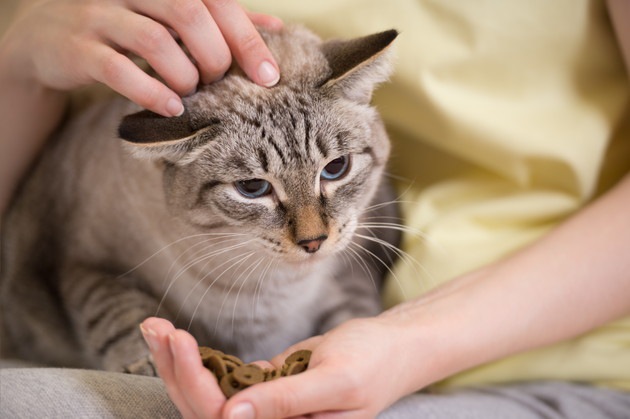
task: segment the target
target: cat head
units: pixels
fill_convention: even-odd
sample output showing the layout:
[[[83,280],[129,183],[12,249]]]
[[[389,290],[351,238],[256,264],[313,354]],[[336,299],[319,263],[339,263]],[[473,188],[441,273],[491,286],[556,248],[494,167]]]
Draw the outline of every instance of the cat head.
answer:
[[[231,69],[222,80],[200,88],[196,94],[184,99],[186,111],[181,117],[165,118],[148,111],[142,111],[125,117],[119,127],[119,135],[138,157],[163,161],[166,200],[172,212],[203,231],[217,228],[247,232],[263,247],[290,260],[303,261],[316,255],[328,255],[343,249],[351,239],[359,218],[371,201],[379,182],[388,157],[390,145],[380,118],[369,104],[374,87],[388,78],[391,70],[388,47],[398,34],[392,30],[353,40],[324,42],[303,27],[290,27],[278,32],[262,34],[281,68],[282,78],[274,88],[256,86],[237,68]]]

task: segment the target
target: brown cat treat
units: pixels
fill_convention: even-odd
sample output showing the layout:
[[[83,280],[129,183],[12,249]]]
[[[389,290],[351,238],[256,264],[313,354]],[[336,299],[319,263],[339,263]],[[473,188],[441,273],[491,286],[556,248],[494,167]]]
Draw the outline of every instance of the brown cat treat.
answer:
[[[253,364],[245,364],[239,359],[233,356],[224,354],[223,352],[206,347],[198,347],[203,365],[214,374],[224,395],[229,398],[240,391],[251,386],[259,383],[276,379],[280,377],[295,375],[304,371],[307,369],[311,354],[311,350],[299,350],[288,356],[280,369],[263,369],[257,365]]]

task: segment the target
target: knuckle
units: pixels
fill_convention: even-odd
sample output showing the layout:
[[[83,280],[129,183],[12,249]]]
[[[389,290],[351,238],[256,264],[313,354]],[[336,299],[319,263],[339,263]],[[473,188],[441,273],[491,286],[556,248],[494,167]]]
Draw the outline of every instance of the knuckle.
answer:
[[[262,48],[263,42],[259,34],[254,31],[252,31],[242,36],[237,40],[238,45],[242,52],[246,54],[249,53],[254,52]]]
[[[161,49],[169,39],[171,36],[166,29],[161,25],[152,21],[147,21],[138,28],[138,33],[136,39],[139,49],[150,52],[154,52]]]
[[[119,85],[121,80],[123,76],[124,68],[122,61],[122,57],[114,51],[110,52],[112,53],[107,54],[102,58],[100,66],[103,80],[105,84],[111,85]]]
[[[180,79],[180,85],[178,88],[183,94],[187,94],[196,90],[197,86],[199,82],[199,74],[195,72],[195,73],[187,77]]]
[[[113,51],[106,55],[101,59],[100,68],[101,75],[100,80],[104,83],[125,96],[126,96],[141,106],[147,108],[156,109],[161,102],[160,88],[143,88],[134,85],[130,85],[127,75],[128,68],[126,64],[127,58]]]
[[[337,382],[343,383],[343,387],[339,390],[343,393],[345,403],[349,406],[356,408],[365,406],[371,401],[365,389],[365,385],[366,381],[365,377],[358,373],[353,373],[345,370],[332,373],[336,375],[335,380]]]
[[[294,416],[296,411],[299,406],[299,400],[296,393],[295,389],[288,387],[284,389],[284,393],[282,397],[278,398],[278,403],[276,406],[276,411],[274,417],[289,417]]]
[[[369,401],[365,391],[363,390],[364,384],[355,379],[351,379],[348,387],[345,394],[345,399],[347,404],[353,406],[357,407],[361,406],[365,406]]]
[[[137,99],[137,103],[143,107],[149,109],[156,109],[160,103],[160,98],[159,89],[146,89],[139,93]]]
[[[228,6],[234,3],[234,0],[207,0],[210,7],[217,8],[223,8]]]
[[[225,46],[224,48],[217,48],[213,53],[212,59],[210,61],[207,65],[207,71],[212,74],[217,75],[217,76],[222,75],[228,71],[231,65],[232,61],[232,57],[229,49]]]
[[[81,3],[81,7],[78,7],[73,13],[78,17],[77,22],[81,22],[84,28],[89,28],[94,27],[94,24],[102,21],[103,13],[103,6],[101,2],[95,1],[86,1]]]
[[[192,27],[198,26],[203,20],[204,15],[206,12],[205,6],[198,0],[175,0],[172,5],[175,22],[183,27],[193,26]]]

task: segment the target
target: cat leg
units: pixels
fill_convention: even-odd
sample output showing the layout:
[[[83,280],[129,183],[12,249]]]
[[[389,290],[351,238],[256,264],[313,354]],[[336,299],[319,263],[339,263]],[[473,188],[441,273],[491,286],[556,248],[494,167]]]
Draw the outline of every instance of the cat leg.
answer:
[[[61,291],[65,306],[86,357],[95,368],[146,375],[157,375],[147,348],[138,325],[145,319],[157,313],[158,302],[154,296],[140,287],[137,281],[129,277],[119,277],[100,271],[75,267],[66,271],[63,276]]]

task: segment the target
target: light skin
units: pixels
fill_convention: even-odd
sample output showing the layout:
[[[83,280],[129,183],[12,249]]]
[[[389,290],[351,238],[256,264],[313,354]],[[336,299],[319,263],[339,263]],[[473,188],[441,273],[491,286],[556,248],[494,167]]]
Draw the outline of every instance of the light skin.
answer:
[[[184,112],[181,97],[193,93],[200,82],[209,83],[222,77],[234,59],[254,82],[264,86],[274,86],[280,78],[278,65],[255,28],[254,24],[273,29],[281,28],[282,22],[272,16],[245,12],[235,0],[110,0],[96,1],[74,0],[22,0],[16,16],[0,41],[0,85],[4,87],[0,100],[0,124],[3,128],[0,140],[0,213],[4,212],[15,187],[46,139],[62,118],[70,90],[95,83],[103,83],[141,106],[164,116],[174,116]],[[130,55],[142,57],[147,61],[163,81],[149,75],[133,62]],[[178,44],[178,38],[190,53],[190,59]]]

